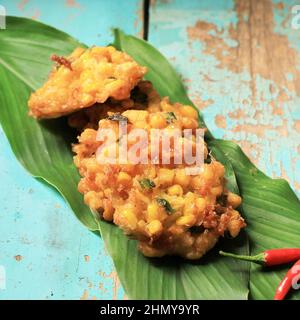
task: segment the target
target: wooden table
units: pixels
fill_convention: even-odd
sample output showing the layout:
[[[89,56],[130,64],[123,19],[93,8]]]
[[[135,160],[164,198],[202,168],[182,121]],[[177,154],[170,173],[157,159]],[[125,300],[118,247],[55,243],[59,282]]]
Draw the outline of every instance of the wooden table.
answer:
[[[188,0],[152,1],[148,8],[149,20],[145,19],[144,2],[139,0],[120,1],[54,0],[41,1],[35,0],[7,0],[1,2],[8,14],[33,18],[49,24],[65,31],[88,45],[105,45],[112,40],[110,27],[119,27],[128,33],[140,36],[147,35],[150,42],[169,58],[183,78],[192,99],[204,113],[207,124],[215,136],[237,141],[252,160],[270,176],[286,178],[300,195],[300,19],[291,11],[298,1],[244,0],[237,1],[221,0]],[[118,281],[111,259],[107,254],[100,238],[86,230],[74,218],[71,211],[62,198],[52,189],[29,176],[16,160],[1,129],[0,134],[0,164],[1,170],[0,193],[0,265],[6,270],[6,290],[0,290],[0,299],[124,299],[124,292]]]

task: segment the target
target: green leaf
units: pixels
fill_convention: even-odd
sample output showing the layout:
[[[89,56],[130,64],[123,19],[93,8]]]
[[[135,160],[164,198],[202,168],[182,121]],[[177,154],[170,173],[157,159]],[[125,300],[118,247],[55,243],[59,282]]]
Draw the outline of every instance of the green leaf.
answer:
[[[214,140],[210,133],[207,137],[207,141],[214,157],[225,165],[228,184],[229,188],[235,192],[239,191],[243,198],[243,204],[240,209],[248,224],[246,231],[250,242],[251,254],[256,254],[266,249],[288,247],[299,247],[300,241],[300,205],[299,200],[286,181],[268,178],[253,165],[236,144],[220,140]],[[120,30],[115,30],[116,39],[115,45],[149,68],[148,79],[152,81],[161,95],[169,96],[175,101],[192,104],[188,98],[182,84],[180,86],[180,80],[166,59],[154,48],[145,42],[124,34]],[[251,265],[250,280],[250,299],[272,299],[279,283],[287,270],[287,266],[279,267],[268,270],[262,270],[260,266]],[[299,290],[288,296],[293,299],[300,299],[300,294]],[[160,87],[163,83],[167,85]],[[233,267],[235,262],[231,261]],[[244,251],[247,245],[246,240]]]
[[[34,176],[44,180],[58,190],[70,205],[81,222],[91,230],[98,230],[97,225],[89,208],[83,204],[82,197],[77,190],[79,175],[73,163],[72,154],[70,144],[74,137],[74,133],[67,127],[65,119],[52,120],[39,122],[28,116],[27,100],[31,92],[41,86],[48,75],[52,64],[49,57],[55,52],[60,55],[67,55],[75,48],[82,45],[64,33],[45,25],[28,19],[12,17],[7,17],[7,30],[0,30],[0,105],[1,109],[0,116],[0,121],[12,148],[17,158],[28,171]]]
[[[194,299],[247,299],[248,294],[247,285],[248,275],[246,271],[241,271],[242,265],[234,263],[228,263],[228,259],[221,258],[217,252],[218,248],[207,254],[204,258],[197,262],[184,261],[176,257],[151,259],[144,257],[138,250],[136,241],[125,239],[122,231],[108,223],[100,221],[99,226],[108,251],[112,257],[120,279],[127,295],[132,299],[183,299],[187,300]],[[233,250],[233,247],[238,248],[242,247],[244,241],[241,236],[232,246],[232,241],[227,241],[222,244],[222,248],[226,247],[226,250]],[[247,263],[242,262],[246,269]]]
[[[268,177],[256,168],[238,146],[234,143],[222,140],[216,140],[212,143],[222,149],[232,165],[236,176],[240,192],[243,198],[243,210],[248,226],[246,230],[250,240],[251,246],[251,254],[254,255],[271,248],[299,247],[300,241],[300,203],[298,198],[285,180],[281,179],[272,179]],[[259,266],[252,264],[251,268],[250,281],[251,299],[273,299],[277,287],[287,271],[288,266],[277,267],[264,270]],[[293,290],[289,296],[292,299],[300,300],[300,292]]]

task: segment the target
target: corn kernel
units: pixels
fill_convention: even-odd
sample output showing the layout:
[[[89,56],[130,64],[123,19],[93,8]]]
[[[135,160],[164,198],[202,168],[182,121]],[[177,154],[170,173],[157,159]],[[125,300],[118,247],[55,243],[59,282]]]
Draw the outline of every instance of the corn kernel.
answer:
[[[241,203],[242,200],[240,196],[230,192],[229,191],[227,199],[228,205],[230,205],[234,208],[238,207]]]
[[[97,192],[93,191],[88,191],[84,196],[84,200],[87,205],[92,209],[95,210],[99,209],[103,205],[101,197],[99,196]]]
[[[195,189],[200,189],[203,184],[203,181],[201,177],[199,176],[195,176],[197,177],[193,177],[191,182],[191,186]]]
[[[159,183],[162,185],[171,185],[173,182],[174,175],[174,171],[169,169],[164,168],[160,168],[159,171],[158,175],[159,179]]]
[[[202,176],[205,181],[209,181],[213,179],[214,178],[214,174],[212,165],[208,164],[206,164],[204,165],[204,169],[202,175]]]
[[[191,177],[192,176],[186,175],[185,169],[177,169],[175,175],[174,179],[174,183],[181,185],[184,188],[188,187],[190,183]]]
[[[165,197],[169,202],[172,208],[176,211],[182,210],[182,207],[183,209],[185,203],[185,199],[184,198],[179,196],[175,196],[169,197],[165,196]],[[174,214],[175,213],[171,214],[174,215]]]
[[[225,173],[225,169],[223,165],[219,162],[215,161],[211,164],[212,166],[216,176],[221,177],[223,177]]]
[[[168,194],[172,196],[172,195],[175,196],[180,196],[180,198],[183,194],[183,190],[181,186],[177,184],[175,185],[174,185],[168,188]]]
[[[152,114],[150,118],[150,125],[152,128],[156,128],[158,129],[166,127],[167,123],[166,124],[166,119],[164,118],[162,114]]]
[[[153,220],[147,225],[146,230],[148,234],[152,237],[154,236],[158,236],[162,233],[163,229],[163,227],[160,221],[158,220]]]
[[[178,219],[177,218],[176,224],[180,226],[184,226],[191,227],[196,222],[196,218],[192,215],[186,215],[188,216],[183,216]]]
[[[196,206],[199,211],[202,212],[206,209],[206,200],[203,198],[197,198],[195,201]]]
[[[211,188],[211,194],[215,196],[220,196],[222,194],[223,190],[223,186],[221,185],[214,187]]]
[[[168,112],[173,111],[173,107],[170,105],[169,101],[170,100],[166,97],[162,99],[161,103],[161,107],[163,111]]]
[[[151,203],[150,203],[147,208],[147,221],[151,221],[155,220],[159,218],[159,207],[157,203],[155,202]]]
[[[129,228],[133,230],[134,229],[136,228],[137,224],[138,221],[136,216],[132,208],[125,208],[122,213],[124,218],[125,218],[127,224]]]
[[[95,182],[97,186],[102,187],[105,183],[106,176],[105,175],[103,172],[99,172],[96,174],[95,181]]]
[[[97,131],[92,129],[85,129],[82,133],[79,138],[79,142],[82,143],[88,144],[92,144],[96,141]]]
[[[137,226],[139,229],[145,229],[146,225],[146,222],[143,220],[139,220]]]
[[[143,202],[148,205],[150,203],[151,199],[138,190],[136,190],[135,195],[137,200],[139,200]]]
[[[124,172],[120,172],[118,175],[117,180],[117,182],[121,184],[126,186],[130,186],[132,181],[130,180],[132,180],[130,175],[129,174]]]
[[[198,128],[199,125],[198,124],[197,120],[193,119],[194,118],[183,117],[181,120],[183,128],[188,129],[194,129]]]
[[[140,128],[145,128],[147,125],[148,118],[149,114],[148,111],[144,110],[128,110],[124,112],[123,111],[122,115],[128,118],[131,123],[135,125],[135,127]]]
[[[195,204],[194,195],[195,194],[191,193],[186,194],[188,195],[186,199],[185,198],[185,203],[183,213],[185,215],[190,215],[194,214],[194,213],[196,209]]]
[[[86,168],[89,172],[90,173],[97,173],[99,170],[99,164],[96,160],[95,158],[91,158],[89,159],[85,159],[85,162]]]
[[[232,215],[229,222],[227,226],[227,228],[231,236],[234,238],[239,234],[241,229],[245,224],[244,220],[242,219],[237,211],[233,210],[232,213]]]
[[[185,105],[181,107],[180,106],[179,111],[183,116],[195,119],[197,120],[198,118],[198,112],[192,107],[188,105]]]
[[[107,221],[112,221],[114,216],[115,209],[113,208],[111,200],[105,199],[103,201],[104,212],[103,210],[103,218]]]
[[[84,178],[80,180],[78,184],[78,191],[81,193],[85,193],[89,191],[89,184],[88,184],[86,179]]]
[[[94,99],[92,95],[85,93],[83,93],[81,97],[81,101],[84,106],[86,104],[87,105],[93,102]]]
[[[156,176],[156,169],[155,167],[150,165],[151,166],[146,167],[144,171],[145,172],[145,176],[149,177],[150,179],[154,179]]]

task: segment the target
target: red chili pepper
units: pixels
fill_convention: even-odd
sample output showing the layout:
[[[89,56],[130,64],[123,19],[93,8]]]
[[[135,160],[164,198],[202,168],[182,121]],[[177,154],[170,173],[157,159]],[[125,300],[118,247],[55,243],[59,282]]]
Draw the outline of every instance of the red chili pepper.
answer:
[[[272,266],[284,264],[292,262],[297,260],[300,259],[300,248],[284,248],[280,249],[271,249],[257,255],[253,256],[236,255],[231,253],[227,253],[222,251],[219,252],[221,255],[238,259],[243,260],[249,261],[266,266]]]
[[[300,261],[299,259],[287,273],[286,275],[280,283],[276,291],[275,295],[274,300],[283,300],[289,291],[293,286],[293,285],[297,285],[297,287],[299,287],[299,283],[298,285],[297,283],[300,278]]]

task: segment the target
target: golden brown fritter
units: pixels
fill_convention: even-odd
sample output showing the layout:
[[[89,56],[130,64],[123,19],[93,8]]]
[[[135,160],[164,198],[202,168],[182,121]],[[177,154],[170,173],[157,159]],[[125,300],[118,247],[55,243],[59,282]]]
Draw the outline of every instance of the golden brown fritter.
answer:
[[[241,197],[226,190],[224,177],[225,169],[221,163],[213,159],[204,165],[203,171],[195,175],[187,175],[185,168],[190,167],[186,163],[165,165],[161,164],[133,164],[129,162],[125,164],[102,164],[97,161],[96,156],[98,148],[102,143],[96,139],[98,129],[110,128],[118,132],[118,123],[113,120],[111,112],[109,118],[103,118],[95,127],[95,118],[90,124],[80,135],[78,144],[72,147],[75,154],[74,161],[82,177],[78,187],[79,191],[84,194],[84,200],[92,209],[99,212],[103,219],[113,222],[125,231],[125,233],[139,241],[139,247],[144,255],[152,257],[160,257],[166,255],[178,255],[188,259],[197,259],[201,257],[216,244],[220,236],[227,232],[234,238],[246,224],[236,209],[241,203]],[[146,94],[146,106],[143,110],[131,109],[122,112],[122,117],[128,119],[128,133],[135,128],[142,128],[148,131],[152,129],[198,129],[197,113],[191,106],[176,104],[171,104],[167,98],[160,99],[150,83],[142,83],[142,92]],[[208,150],[204,143],[204,158],[208,160]],[[116,139],[109,147],[116,147],[120,140]],[[150,158],[151,147],[147,151]],[[168,117],[172,114],[172,122]],[[129,142],[128,151],[131,146]]]
[[[129,98],[131,91],[146,72],[146,68],[140,66],[129,56],[125,53],[118,51],[112,47],[93,47],[89,49],[78,48],[67,58],[55,56],[51,57],[58,64],[51,73],[48,80],[42,87],[32,94],[28,103],[30,110],[30,115],[37,118],[54,118],[69,114],[84,108],[89,107],[97,103],[104,103],[108,98],[112,98],[116,100],[121,100]]]
[[[154,105],[154,103],[159,103],[160,97],[154,89],[152,85],[149,81],[142,80],[138,83],[136,87],[131,91],[130,98],[122,100],[118,100],[110,99],[104,103],[100,104],[96,104],[88,108],[83,109],[68,116],[68,123],[70,127],[75,128],[80,132],[87,128],[92,128],[96,130],[98,129],[98,123],[100,119],[107,117],[109,112],[121,113],[129,109],[134,109],[138,110],[145,109],[150,105]]]

